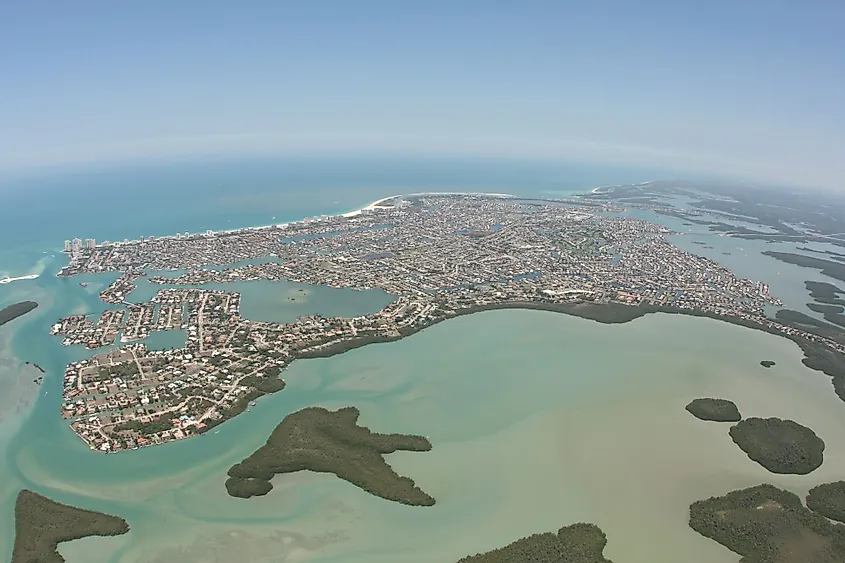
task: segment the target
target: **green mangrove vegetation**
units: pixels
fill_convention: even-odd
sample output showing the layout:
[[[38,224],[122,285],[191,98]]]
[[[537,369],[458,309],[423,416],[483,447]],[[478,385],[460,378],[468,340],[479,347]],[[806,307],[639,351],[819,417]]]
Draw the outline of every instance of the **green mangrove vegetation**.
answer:
[[[736,405],[731,401],[725,399],[711,398],[698,398],[690,402],[685,408],[689,412],[694,416],[702,420],[720,422],[737,422],[741,420],[741,415]]]
[[[810,490],[806,500],[808,507],[815,512],[830,519],[845,523],[845,481],[836,481],[838,482],[828,483],[817,486]]]
[[[265,444],[244,460],[230,468],[225,486],[231,496],[246,498],[267,494],[273,489],[271,481],[275,475],[306,470],[333,474],[376,496],[409,505],[432,506],[436,500],[424,492],[410,478],[400,476],[389,466],[382,456],[399,450],[420,452],[431,450],[431,444],[425,437],[399,434],[377,434],[357,424],[359,412],[355,407],[348,407],[334,411],[312,406],[286,416],[274,430]]]
[[[793,421],[776,418],[748,418],[731,427],[729,433],[733,441],[753,460],[773,473],[805,475],[822,465],[825,443],[812,430]]]
[[[29,312],[38,307],[38,303],[31,301],[24,301],[10,305],[0,310],[0,325],[6,324],[8,322]]]
[[[840,314],[845,312],[845,308],[841,305],[820,304],[816,303],[806,303],[807,308],[815,312],[820,313],[824,315],[831,314]]]
[[[811,281],[807,280],[805,284],[806,289],[810,292],[810,296],[817,302],[835,305],[845,306],[845,300],[839,296],[845,296],[845,291],[832,284],[824,282]]]
[[[742,556],[741,563],[840,563],[845,560],[845,526],[834,524],[822,516],[807,509],[796,495],[767,484],[731,492],[726,495],[696,502],[690,506],[689,526],[698,533],[719,543],[734,552]]]
[[[518,540],[506,546],[488,552],[462,558],[458,563],[613,563],[602,555],[607,542],[606,534],[597,525],[586,523],[577,523],[560,529],[557,533],[548,532],[532,535]]]
[[[845,281],[845,264],[838,262],[790,252],[766,251],[761,253],[783,262],[803,267],[820,270],[822,274],[838,280]]]
[[[805,330],[810,330],[827,337],[833,338],[837,336],[841,337],[843,330],[836,325],[839,321],[835,314],[825,314],[824,317],[827,322],[819,320],[802,312],[788,309],[781,309],[775,313],[775,318],[779,321],[796,326]]]
[[[776,365],[776,362],[769,360],[764,360],[760,362],[760,365],[765,368],[770,368]]]
[[[56,502],[46,497],[25,489],[19,493],[15,506],[15,540],[12,558],[12,563],[62,563],[64,559],[57,550],[58,543],[65,542],[92,536],[112,536],[124,534],[130,530],[126,521],[118,517],[74,507]]]

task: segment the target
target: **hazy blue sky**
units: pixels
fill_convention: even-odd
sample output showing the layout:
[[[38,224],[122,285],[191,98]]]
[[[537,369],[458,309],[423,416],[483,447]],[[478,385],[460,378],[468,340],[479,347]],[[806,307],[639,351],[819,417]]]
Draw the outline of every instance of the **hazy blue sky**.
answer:
[[[436,152],[551,157],[665,165],[833,187],[845,186],[845,0],[571,1],[304,0],[300,1],[128,0],[1,0],[0,9],[0,168],[10,168],[69,161],[94,161],[188,153],[267,150]]]

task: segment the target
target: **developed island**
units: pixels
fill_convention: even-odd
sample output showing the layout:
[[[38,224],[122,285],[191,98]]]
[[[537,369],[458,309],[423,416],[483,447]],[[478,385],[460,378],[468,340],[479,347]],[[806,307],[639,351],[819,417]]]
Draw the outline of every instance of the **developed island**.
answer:
[[[60,542],[65,542],[92,536],[114,536],[127,533],[129,529],[127,522],[121,518],[97,512],[82,509],[59,503],[29,490],[23,490],[19,493],[15,506],[15,540],[12,558],[12,563],[61,563],[65,561],[56,548]]]
[[[273,375],[300,358],[326,357],[369,344],[399,340],[449,318],[493,309],[524,308],[548,310],[609,323],[625,322],[656,312],[703,316],[787,337],[802,348],[807,366],[832,376],[835,391],[845,400],[845,334],[833,325],[788,314],[771,319],[765,309],[782,303],[770,295],[766,284],[741,278],[712,260],[682,251],[668,241],[669,230],[639,219],[619,215],[625,210],[614,203],[556,199],[521,199],[509,196],[474,194],[419,194],[386,198],[356,212],[258,228],[160,237],[114,243],[68,245],[69,264],[60,271],[61,276],[110,272],[122,273],[100,296],[115,306],[98,315],[76,315],[60,319],[51,329],[65,345],[112,346],[118,337],[124,347],[65,367],[62,412],[75,432],[94,450],[114,452],[195,436],[245,410],[251,401],[279,385]],[[311,315],[286,323],[252,321],[240,316],[240,293],[196,286],[250,280],[282,280],[358,290],[380,289],[396,297],[384,310],[352,318]],[[185,330],[186,345],[172,350],[150,351],[140,342],[155,331]],[[126,300],[141,275],[149,275],[143,283],[162,286],[150,300],[134,304]],[[160,274],[164,270],[180,270],[173,278]]]
[[[376,496],[404,504],[418,506],[433,506],[436,500],[417,487],[412,479],[398,475],[382,457],[399,450],[422,452],[431,450],[431,444],[425,437],[399,434],[377,434],[357,424],[359,412],[355,407],[349,407],[333,411],[313,406],[286,416],[273,432],[265,444],[244,460],[230,468],[225,486],[231,496],[245,498],[267,494],[273,487],[271,481],[275,475],[296,472],[305,470],[333,474]]]
[[[823,463],[824,442],[810,429],[793,421],[776,418],[748,418],[731,427],[729,433],[732,439],[751,459],[764,467],[772,473],[805,475],[817,469]]]
[[[808,508],[825,517],[834,520],[845,523],[845,481],[839,481],[820,485],[810,490],[806,500]]]
[[[738,422],[742,418],[740,412],[734,403],[726,399],[708,398],[700,398],[692,401],[684,408],[694,416],[702,420],[720,422]]]
[[[766,484],[736,491],[723,496],[697,502],[691,505],[689,524],[694,531],[719,543],[742,557],[741,561],[749,563],[840,563],[845,560],[845,526],[834,524],[821,515],[814,513],[802,505],[801,500],[793,493]]]
[[[38,303],[31,301],[24,301],[10,305],[0,310],[0,325],[5,324],[16,318],[26,314],[38,307]]]
[[[577,523],[560,529],[557,533],[548,532],[529,536],[518,540],[504,547],[488,552],[462,558],[458,563],[613,563],[602,555],[607,542],[606,534],[597,525],[586,523]]]

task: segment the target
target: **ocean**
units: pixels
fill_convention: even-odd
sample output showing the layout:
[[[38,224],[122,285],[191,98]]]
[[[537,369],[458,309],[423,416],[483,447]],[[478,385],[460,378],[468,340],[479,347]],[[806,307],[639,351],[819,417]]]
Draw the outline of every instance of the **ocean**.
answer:
[[[687,528],[687,508],[692,501],[767,481],[802,494],[815,484],[839,478],[845,470],[845,448],[835,439],[845,428],[845,411],[826,377],[803,366],[799,349],[784,339],[706,319],[657,315],[614,326],[539,311],[496,311],[450,320],[399,342],[369,346],[333,358],[295,362],[284,375],[289,386],[212,433],[199,438],[108,456],[89,451],[58,416],[64,365],[91,352],[62,346],[47,331],[62,315],[106,309],[97,294],[111,277],[55,278],[65,258],[58,252],[65,238],[116,239],[266,224],[350,210],[391,194],[424,191],[490,191],[529,195],[566,196],[600,186],[653,179],[658,172],[580,165],[408,159],[255,159],[186,161],[32,173],[0,182],[0,276],[39,273],[40,278],[0,285],[0,307],[28,298],[39,302],[39,309],[0,328],[0,553],[8,560],[14,537],[13,504],[18,491],[25,486],[65,503],[119,515],[130,523],[130,534],[114,538],[88,538],[59,546],[68,563],[389,562],[451,562],[469,554],[502,546],[523,536],[580,521],[596,522],[608,535],[607,557],[622,563],[735,563],[739,557]],[[223,485],[227,468],[256,449],[286,414],[311,405],[359,407],[363,424],[378,432],[409,432],[431,437],[432,452],[389,454],[388,462],[438,500],[434,507],[408,507],[376,498],[331,475],[304,473],[275,478],[271,494],[248,500],[229,498]],[[827,443],[824,466],[809,476],[774,476],[747,459],[731,442],[725,426],[696,420],[682,407],[701,395],[733,399],[745,416],[786,416],[813,428]],[[239,284],[245,317],[284,321],[306,313],[360,314],[381,309],[390,297],[381,292],[358,292],[285,283],[249,282]],[[706,240],[725,259],[736,255],[739,274],[757,278],[790,271],[779,286],[765,277],[780,298],[798,302],[798,282],[821,277],[763,257],[751,243],[700,232],[686,232],[675,243],[702,252],[691,240]],[[163,335],[151,347],[179,346],[179,333]],[[36,362],[47,370],[41,387],[31,382],[40,373],[26,362]],[[758,365],[765,358],[778,362],[770,371]],[[140,284],[138,298],[154,289]],[[285,297],[306,294],[294,303]]]

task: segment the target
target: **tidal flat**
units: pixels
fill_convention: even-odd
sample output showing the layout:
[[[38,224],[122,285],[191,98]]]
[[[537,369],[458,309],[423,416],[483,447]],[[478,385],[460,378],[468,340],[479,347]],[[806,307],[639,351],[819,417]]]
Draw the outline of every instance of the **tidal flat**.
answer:
[[[332,358],[298,361],[285,373],[286,391],[264,398],[249,412],[200,439],[111,456],[92,454],[69,433],[25,444],[11,461],[34,486],[48,487],[53,499],[125,517],[133,530],[102,560],[111,563],[256,562],[287,557],[325,563],[450,562],[498,548],[522,537],[582,521],[596,523],[608,536],[605,558],[627,563],[736,563],[739,556],[688,528],[689,506],[696,501],[767,482],[803,496],[815,485],[838,480],[845,471],[845,444],[828,443],[824,464],[810,476],[774,475],[752,461],[730,441],[724,425],[702,423],[683,409],[694,397],[729,397],[742,407],[743,416],[795,418],[825,436],[845,432],[845,411],[827,376],[803,366],[801,349],[783,338],[708,319],[656,314],[613,326],[545,311],[487,311],[450,320],[400,341],[363,347]],[[222,486],[228,469],[260,446],[283,416],[314,404],[333,409],[352,404],[361,407],[360,425],[389,432],[425,435],[435,447],[427,454],[395,452],[384,457],[399,475],[413,475],[418,486],[438,500],[434,507],[409,507],[374,497],[330,475],[299,473],[274,481],[274,494],[245,501],[229,497]],[[91,539],[62,551],[69,563],[87,563],[85,548],[106,545],[109,540]],[[760,357],[777,362],[778,370],[760,370]]]

